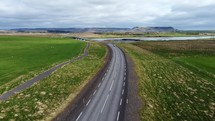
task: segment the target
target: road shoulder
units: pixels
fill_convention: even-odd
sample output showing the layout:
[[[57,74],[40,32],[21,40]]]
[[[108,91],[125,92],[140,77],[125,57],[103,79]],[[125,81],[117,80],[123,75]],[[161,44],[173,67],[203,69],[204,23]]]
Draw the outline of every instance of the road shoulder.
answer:
[[[128,76],[128,80],[127,84],[128,82],[127,91],[127,102],[125,111],[125,115],[124,120],[127,121],[140,121],[139,110],[141,109],[142,105],[142,104],[138,95],[138,77],[135,70],[135,65],[131,57],[127,54],[126,55],[127,60]]]

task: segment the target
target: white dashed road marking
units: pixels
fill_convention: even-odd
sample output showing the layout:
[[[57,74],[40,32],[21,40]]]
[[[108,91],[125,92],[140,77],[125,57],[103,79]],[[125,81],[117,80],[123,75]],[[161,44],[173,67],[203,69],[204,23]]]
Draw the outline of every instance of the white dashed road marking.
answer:
[[[88,106],[91,100],[91,99],[87,102],[86,106]]]
[[[120,107],[122,104],[122,97],[120,101]]]
[[[117,121],[119,120],[120,112],[118,112],[117,119]]]
[[[102,113],[106,104],[109,97],[109,95],[108,95],[102,108],[101,113]]]
[[[124,88],[122,91],[122,96],[124,93]]]
[[[76,120],[77,121],[78,121],[81,116],[83,113],[84,112],[81,112]]]
[[[94,96],[97,91],[96,89],[93,94]]]

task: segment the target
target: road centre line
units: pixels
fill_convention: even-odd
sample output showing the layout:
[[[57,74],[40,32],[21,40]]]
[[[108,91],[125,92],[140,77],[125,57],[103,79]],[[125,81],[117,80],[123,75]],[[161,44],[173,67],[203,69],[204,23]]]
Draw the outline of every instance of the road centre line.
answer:
[[[109,97],[109,93],[106,98],[105,103],[103,105],[101,112],[102,113],[106,104]]]
[[[110,89],[110,92],[113,86],[114,80],[113,79]]]

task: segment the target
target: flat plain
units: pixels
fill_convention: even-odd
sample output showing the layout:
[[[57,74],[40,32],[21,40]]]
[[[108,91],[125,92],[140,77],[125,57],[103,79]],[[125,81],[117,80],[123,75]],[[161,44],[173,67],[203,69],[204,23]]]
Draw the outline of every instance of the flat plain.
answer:
[[[144,42],[128,44],[119,44],[132,58],[136,66],[135,68],[139,78],[138,83],[138,95],[140,96],[143,103],[144,104],[140,112],[141,120],[146,121],[156,121],[189,120],[204,120],[213,121],[215,117],[215,98],[214,65],[215,61],[214,55],[215,49],[214,47],[215,41],[201,40],[203,41],[179,41],[157,42]]]
[[[165,41],[149,42],[137,43],[133,44],[144,49],[152,52],[156,54],[169,59],[183,66],[188,68],[196,73],[200,76],[208,80],[215,81],[215,41],[213,40],[198,40],[194,41]]]
[[[35,84],[31,87],[15,95],[9,99],[5,101],[0,101],[0,120],[23,120],[27,121],[34,120],[50,120],[56,116],[59,113],[64,110],[64,109],[76,96],[91,79],[95,75],[105,62],[105,57],[107,53],[107,49],[104,45],[96,43],[91,43],[89,51],[89,55],[82,60],[77,61],[64,66],[53,73],[48,77]]]
[[[9,82],[13,80],[17,80],[19,76],[19,78],[23,78],[27,76],[33,77],[31,76],[33,76],[39,72],[43,71],[59,63],[70,59],[81,54],[86,44],[86,43],[80,41],[74,40],[67,38],[58,38],[38,37],[34,37],[12,36],[0,36],[0,68],[1,66],[0,73],[0,86]]]

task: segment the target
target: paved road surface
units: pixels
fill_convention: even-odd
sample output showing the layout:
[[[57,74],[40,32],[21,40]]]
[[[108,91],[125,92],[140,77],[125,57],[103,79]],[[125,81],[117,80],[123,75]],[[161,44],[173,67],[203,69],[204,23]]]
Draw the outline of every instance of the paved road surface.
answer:
[[[85,106],[78,116],[73,120],[77,121],[117,121],[122,120],[124,116],[123,113],[123,106],[125,106],[126,101],[125,97],[126,77],[126,64],[124,55],[120,49],[111,44],[107,44],[112,49],[113,53],[112,59],[109,67],[106,73],[101,82],[93,92],[93,93],[90,99],[86,102]]]
[[[22,84],[7,92],[1,95],[0,96],[0,100],[6,100],[15,94],[22,91],[31,86],[35,83],[39,81],[52,74],[52,72],[53,72],[65,65],[70,63],[76,61],[80,60],[86,56],[88,56],[88,50],[90,46],[90,45],[88,42],[87,45],[84,51],[84,54],[71,60],[65,62],[55,66],[55,67],[52,68],[42,73],[30,80]]]

